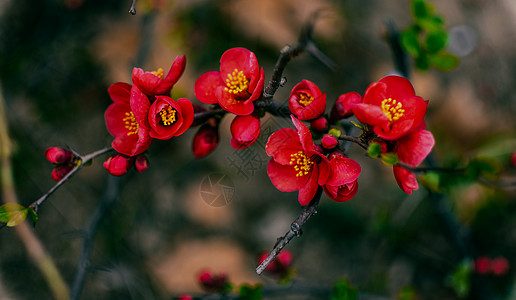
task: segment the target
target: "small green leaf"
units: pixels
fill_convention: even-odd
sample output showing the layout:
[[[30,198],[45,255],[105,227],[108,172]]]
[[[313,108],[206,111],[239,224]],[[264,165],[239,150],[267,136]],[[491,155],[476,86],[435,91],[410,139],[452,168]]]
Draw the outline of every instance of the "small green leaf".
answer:
[[[381,153],[382,148],[380,144],[376,143],[370,143],[367,150],[368,157],[369,156],[372,158],[377,158]]]
[[[417,68],[421,70],[428,70],[429,66],[428,57],[425,53],[422,53],[422,54],[416,57],[414,62],[416,67]]]
[[[470,179],[475,180],[480,177],[482,177],[491,180],[495,180],[499,177],[502,167],[499,162],[492,158],[488,157],[476,157],[471,160],[466,168],[466,174]]]
[[[339,279],[334,283],[332,294],[330,299],[333,300],[354,300],[358,299],[358,293],[356,289],[345,279]]]
[[[421,50],[420,47],[417,33],[413,30],[409,28],[409,29],[403,32],[401,36],[401,44],[405,51],[411,55],[415,57],[418,56]]]
[[[388,166],[392,166],[400,162],[396,154],[394,153],[383,153],[385,154],[381,154],[381,159],[384,164]]]
[[[261,300],[262,298],[262,294],[261,296],[262,290],[262,286],[261,284],[257,284],[253,286],[249,284],[245,283],[241,285],[239,293],[240,299],[247,300]]]
[[[432,16],[433,12],[433,7],[424,0],[413,0],[412,3],[412,10],[415,18],[418,19],[422,19],[427,18]]]
[[[338,138],[341,136],[342,132],[339,130],[335,128],[331,128],[329,131],[329,134],[331,134]]]
[[[429,32],[426,37],[425,42],[425,47],[429,54],[433,54],[437,53],[442,50],[445,46],[447,42],[448,38],[448,33],[444,30],[436,30],[438,31]]]
[[[472,270],[472,262],[469,260],[465,260],[461,262],[447,278],[446,282],[448,286],[452,287],[460,299],[466,297],[469,293],[471,285],[470,279]]]
[[[417,298],[416,292],[415,292],[414,288],[410,287],[411,286],[406,286],[399,291],[397,299],[400,300],[416,300]]]
[[[440,177],[439,173],[435,172],[426,172],[425,174],[421,175],[418,179],[418,180],[424,187],[433,192],[440,192]]]
[[[364,128],[362,125],[356,122],[352,121],[350,121],[354,126],[358,128],[363,130]]]
[[[22,223],[26,218],[28,213],[28,209],[19,204],[15,203],[7,203],[7,204],[0,206],[0,222],[7,223],[6,225],[9,227],[13,227],[18,225]]]
[[[450,71],[458,66],[460,61],[458,57],[450,53],[445,51],[442,51],[437,54],[429,56],[429,63],[434,67],[439,70],[444,72],[449,71]]]
[[[38,222],[39,218],[37,214],[32,207],[29,207],[28,209],[28,213],[33,223],[36,224]]]

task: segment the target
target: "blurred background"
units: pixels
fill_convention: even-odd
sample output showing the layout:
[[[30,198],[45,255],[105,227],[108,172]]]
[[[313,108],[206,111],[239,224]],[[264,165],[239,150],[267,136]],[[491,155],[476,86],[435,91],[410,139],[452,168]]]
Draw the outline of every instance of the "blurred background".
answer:
[[[130,1],[72,0],[0,0],[0,85],[7,107],[10,134],[15,145],[13,168],[20,202],[27,206],[47,191],[54,183],[50,176],[53,167],[43,156],[47,146],[68,146],[83,155],[110,145],[112,139],[105,127],[103,113],[111,102],[106,89],[115,82],[131,82],[131,70],[136,66],[145,70],[168,69],[176,56],[186,54],[187,69],[172,91],[172,98],[187,97],[197,104],[193,91],[194,81],[205,72],[218,69],[221,54],[231,47],[245,47],[255,53],[268,81],[281,47],[295,43],[303,27],[317,11],[313,37],[315,45],[338,66],[332,70],[307,53],[291,61],[285,71],[287,83],[274,97],[285,104],[292,87],[303,78],[314,82],[327,94],[328,110],[340,94],[352,91],[363,93],[369,84],[394,71],[393,55],[386,38],[386,20],[391,20],[400,30],[412,24],[409,1],[253,0],[138,0],[134,17],[128,13]],[[275,277],[255,275],[258,254],[269,250],[301,211],[296,193],[283,193],[275,189],[265,172],[268,158],[263,148],[269,134],[291,124],[286,120],[267,117],[262,120],[262,134],[256,144],[244,152],[230,148],[229,127],[232,117],[226,116],[220,126],[220,144],[211,155],[196,161],[190,148],[196,127],[169,141],[155,141],[149,149],[150,168],[143,173],[131,172],[120,179],[120,197],[99,228],[94,247],[91,270],[86,279],[81,299],[172,299],[182,293],[202,294],[196,275],[203,269],[226,273],[233,284],[256,283],[277,287]],[[466,256],[453,238],[466,234],[470,239],[468,257],[473,260],[480,256],[507,258],[510,269],[502,275],[474,275],[495,299],[516,299],[515,265],[516,261],[516,208],[515,188],[497,188],[484,184],[464,182],[448,187],[441,202],[458,223],[450,232],[432,195],[422,187],[408,197],[396,184],[390,168],[365,156],[360,148],[353,146],[349,155],[362,165],[359,194],[347,203],[336,203],[323,195],[317,215],[305,225],[301,238],[294,239],[288,248],[294,254],[295,281],[298,286],[317,286],[330,291],[334,281],[344,277],[363,294],[378,295],[379,299],[395,299],[402,289],[409,287],[422,299],[459,299],[450,282],[450,276]],[[426,121],[436,140],[435,159],[447,167],[459,167],[471,157],[486,155],[496,158],[502,168],[502,179],[514,181],[516,170],[508,164],[510,155],[516,148],[515,122],[516,104],[516,2],[509,0],[432,0],[437,12],[443,16],[450,35],[447,49],[460,57],[460,66],[449,72],[411,70],[411,79],[418,95],[430,101]],[[102,197],[109,174],[102,168],[103,156],[79,172],[41,207],[36,232],[68,282],[72,283],[82,245],[81,231]],[[0,230],[0,299],[52,299],[52,294],[12,228]],[[208,205],[203,197],[203,181],[210,176],[227,178],[229,203],[219,206]],[[306,294],[291,299],[320,299],[321,295]]]

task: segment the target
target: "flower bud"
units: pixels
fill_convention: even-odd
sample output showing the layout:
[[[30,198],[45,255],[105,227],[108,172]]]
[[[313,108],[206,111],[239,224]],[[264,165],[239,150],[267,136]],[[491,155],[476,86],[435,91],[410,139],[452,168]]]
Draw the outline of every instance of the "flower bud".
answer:
[[[509,268],[509,264],[508,260],[504,257],[497,257],[491,261],[491,270],[494,275],[499,275],[497,276],[504,275],[508,272]]]
[[[138,155],[135,160],[135,167],[138,172],[142,172],[146,170],[148,168],[149,164],[148,158],[145,155],[141,154],[142,155]]]
[[[244,149],[249,147],[256,141],[259,136],[261,129],[260,119],[253,115],[247,115],[245,116],[236,116],[233,120],[231,126],[231,135],[232,133],[231,146],[235,149]]]
[[[285,275],[288,271],[292,264],[293,256],[291,252],[285,249],[284,248],[266,268],[265,270],[273,274],[281,276]],[[263,262],[267,257],[269,253],[262,253],[258,258],[258,263]]]
[[[516,168],[516,152],[515,150],[512,154],[511,159],[512,166]]]
[[[74,157],[73,153],[66,149],[58,147],[50,147],[45,150],[45,155],[48,161],[54,164],[64,164],[72,161]]]
[[[192,300],[194,299],[191,295],[187,294],[181,294],[183,295],[179,295],[177,299],[180,300]]]
[[[120,154],[116,154],[107,158],[103,165],[104,167],[111,175],[116,176],[120,176],[125,174],[132,167],[133,163],[133,159],[129,157]]]
[[[324,116],[321,117],[314,120],[310,122],[311,127],[313,130],[323,132],[327,130],[329,126],[328,121]]]
[[[326,149],[332,149],[336,147],[338,143],[338,138],[331,134],[325,134],[323,137],[321,142],[323,147]]]
[[[231,286],[229,282],[226,274],[222,273],[218,274],[214,274],[208,270],[202,270],[198,276],[198,280],[201,286],[205,291],[210,292],[218,292],[223,293],[228,291]]]
[[[213,151],[217,147],[219,140],[218,129],[217,125],[213,126],[205,122],[199,129],[195,135],[193,141],[192,146],[192,150],[195,158],[201,158],[207,155]]]
[[[339,96],[339,97],[333,106],[331,110],[330,117],[332,121],[336,121],[351,116],[353,113],[353,106],[362,102],[360,94],[354,92],[350,92]]]
[[[491,266],[491,262],[490,258],[484,256],[480,256],[482,257],[479,257],[475,260],[474,265],[475,272],[479,274],[486,274],[490,272]]]
[[[74,167],[74,165],[72,164],[61,164],[63,165],[59,165],[54,168],[51,174],[52,179],[56,181],[59,181],[67,175]]]

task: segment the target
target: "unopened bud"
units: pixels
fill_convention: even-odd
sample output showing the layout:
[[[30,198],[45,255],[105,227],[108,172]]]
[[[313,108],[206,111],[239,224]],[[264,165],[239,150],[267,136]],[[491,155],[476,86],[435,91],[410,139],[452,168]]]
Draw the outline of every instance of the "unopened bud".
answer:
[[[54,164],[63,164],[68,163],[72,161],[74,157],[73,153],[66,149],[58,147],[50,147],[45,150],[45,155],[48,161]]]
[[[354,92],[350,92],[340,96],[335,103],[331,110],[330,116],[332,121],[336,121],[351,116],[353,113],[353,106],[362,102],[360,94]]]
[[[323,137],[321,142],[323,147],[326,149],[332,149],[336,147],[338,143],[338,141],[337,137],[331,134],[325,134]]]
[[[213,126],[209,124],[203,124],[199,129],[194,137],[192,145],[192,149],[193,153],[196,158],[201,158],[209,154],[215,149],[218,144],[219,140],[218,130],[218,126]]]
[[[329,126],[328,121],[324,116],[323,116],[311,121],[311,128],[316,131],[323,132],[327,130]]]
[[[116,176],[120,176],[125,174],[131,168],[133,163],[133,159],[129,157],[120,154],[116,154],[111,156],[106,159],[103,165],[104,167],[111,175]]]
[[[138,172],[142,172],[146,170],[148,168],[149,164],[148,158],[145,155],[141,154],[142,155],[138,155],[135,160],[135,167]]]
[[[54,168],[51,174],[52,179],[56,181],[59,181],[65,177],[74,167],[74,165],[72,164],[61,164],[63,165],[59,165]]]

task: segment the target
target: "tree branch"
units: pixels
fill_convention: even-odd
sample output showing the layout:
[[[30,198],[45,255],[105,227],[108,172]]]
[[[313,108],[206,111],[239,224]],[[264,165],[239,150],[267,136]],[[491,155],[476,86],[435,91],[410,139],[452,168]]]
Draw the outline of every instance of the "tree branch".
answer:
[[[317,213],[318,206],[322,193],[322,188],[319,186],[317,191],[314,197],[308,205],[304,207],[303,211],[301,213],[291,225],[289,230],[283,237],[279,238],[274,247],[267,257],[256,269],[256,272],[259,276],[266,268],[290,241],[295,237],[299,237],[302,233],[302,226],[307,222],[309,218]]]

